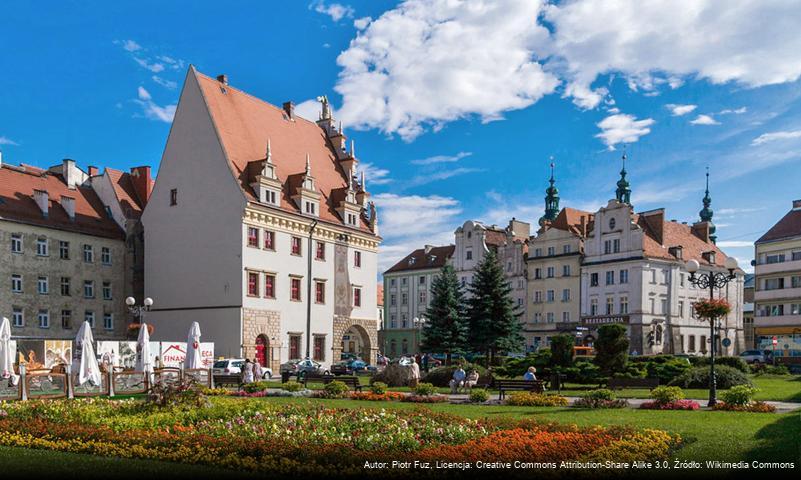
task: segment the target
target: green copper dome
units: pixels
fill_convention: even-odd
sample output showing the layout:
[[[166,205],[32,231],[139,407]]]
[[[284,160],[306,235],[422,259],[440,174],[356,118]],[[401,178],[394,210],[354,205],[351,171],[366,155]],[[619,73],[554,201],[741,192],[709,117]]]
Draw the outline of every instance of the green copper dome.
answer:
[[[551,163],[551,176],[549,180],[550,186],[546,189],[545,204],[545,214],[538,220],[541,227],[547,222],[553,222],[556,218],[559,212],[559,193],[558,189],[555,185],[555,181],[553,173],[554,163]]]
[[[618,202],[625,203],[630,205],[630,200],[631,190],[630,185],[626,178],[627,172],[625,166],[626,154],[624,153],[622,157],[623,166],[620,172],[621,177],[617,184],[616,194],[616,198]]]

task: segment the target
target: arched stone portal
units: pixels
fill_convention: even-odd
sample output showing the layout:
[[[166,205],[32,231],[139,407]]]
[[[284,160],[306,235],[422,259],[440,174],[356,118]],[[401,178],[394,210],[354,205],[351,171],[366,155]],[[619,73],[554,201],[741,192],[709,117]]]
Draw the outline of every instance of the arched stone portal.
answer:
[[[377,324],[376,320],[366,319],[356,319],[345,317],[335,317],[334,322],[334,336],[332,344],[333,357],[331,362],[339,362],[343,351],[352,351],[369,364],[374,365],[376,361],[376,357],[378,349],[377,328]]]

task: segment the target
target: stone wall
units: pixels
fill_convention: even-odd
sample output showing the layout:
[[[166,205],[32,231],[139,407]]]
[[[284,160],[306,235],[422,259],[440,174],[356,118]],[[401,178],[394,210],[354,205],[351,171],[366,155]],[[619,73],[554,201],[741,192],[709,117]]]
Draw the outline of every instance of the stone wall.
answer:
[[[256,340],[259,335],[265,335],[268,341],[269,366],[273,371],[273,375],[278,375],[280,366],[281,340],[281,312],[261,309],[247,308],[243,308],[243,337],[242,341],[244,354],[246,358],[254,358],[256,351]]]
[[[342,350],[342,340],[343,336],[348,329],[355,326],[362,336],[362,340],[365,346],[365,350],[369,351],[369,358],[363,358],[368,364],[375,365],[377,353],[379,349],[377,322],[375,319],[366,319],[354,318],[343,316],[334,316],[332,349],[334,362],[339,361]]]

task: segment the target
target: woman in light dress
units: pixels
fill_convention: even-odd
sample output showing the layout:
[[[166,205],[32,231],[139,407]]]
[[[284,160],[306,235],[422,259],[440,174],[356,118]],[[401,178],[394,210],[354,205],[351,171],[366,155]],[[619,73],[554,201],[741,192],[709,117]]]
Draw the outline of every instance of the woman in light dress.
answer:
[[[245,384],[254,383],[254,366],[250,359],[246,359],[244,364],[243,364],[241,373],[242,375],[242,383]]]

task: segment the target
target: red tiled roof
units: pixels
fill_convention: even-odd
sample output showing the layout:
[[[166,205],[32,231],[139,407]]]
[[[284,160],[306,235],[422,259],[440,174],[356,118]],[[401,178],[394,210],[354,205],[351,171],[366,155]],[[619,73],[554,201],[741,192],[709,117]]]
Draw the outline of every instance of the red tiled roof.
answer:
[[[582,237],[586,237],[586,235],[589,230],[589,226],[593,218],[593,214],[592,213],[576,209],[565,207],[559,213],[551,226],[558,229],[571,232]],[[582,231],[582,216],[584,219],[584,225]]]
[[[506,232],[502,230],[497,230],[488,228],[485,233],[485,238],[484,240],[486,245],[497,246],[497,247],[502,246],[506,244],[507,236]]]
[[[3,164],[0,168],[0,219],[68,231],[110,238],[124,238],[124,233],[114,221],[106,213],[104,205],[91,187],[78,186],[74,189],[69,189],[60,174],[48,173],[39,168],[15,167]],[[34,190],[47,191],[49,198],[48,216],[44,217],[33,197]],[[70,219],[60,202],[62,195],[73,198],[75,206],[75,221]]]
[[[385,272],[384,274],[402,271],[409,271],[423,269],[442,268],[453,254],[455,249],[455,245],[432,247],[427,254],[424,249],[417,249],[405,257]]]
[[[789,212],[763,235],[755,242],[758,243],[794,237],[801,236],[801,209],[794,209]]]
[[[250,186],[251,180],[248,163],[265,159],[267,142],[269,137],[272,157],[278,178],[284,182],[281,209],[300,214],[300,209],[291,198],[294,193],[286,180],[291,176],[303,174],[305,170],[306,154],[310,155],[311,173],[315,180],[317,191],[322,195],[319,216],[322,221],[345,226],[336,209],[337,205],[331,198],[331,191],[348,186],[348,175],[339,164],[336,153],[323,129],[315,123],[295,115],[293,119],[289,119],[284,110],[219,81],[199,73],[193,69],[231,168],[248,200],[258,203],[258,199]],[[371,233],[364,218],[360,218],[360,230]]]
[[[131,177],[129,173],[110,168],[106,168],[110,178],[121,207],[126,216],[130,218],[139,218],[146,202],[140,201],[136,193]]]
[[[669,252],[670,247],[682,246],[682,256],[681,261],[685,262],[695,258],[701,265],[711,265],[703,256],[703,253],[711,251],[716,252],[714,265],[724,268],[727,257],[713,242],[706,242],[692,232],[691,226],[676,222],[662,221],[662,244],[657,239],[657,235],[650,226],[646,224],[643,215],[638,215],[636,221],[645,231],[643,245],[645,257],[679,261],[677,257]]]

